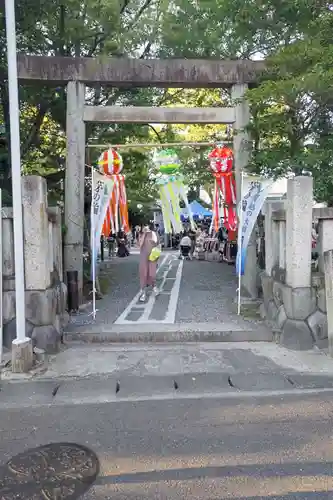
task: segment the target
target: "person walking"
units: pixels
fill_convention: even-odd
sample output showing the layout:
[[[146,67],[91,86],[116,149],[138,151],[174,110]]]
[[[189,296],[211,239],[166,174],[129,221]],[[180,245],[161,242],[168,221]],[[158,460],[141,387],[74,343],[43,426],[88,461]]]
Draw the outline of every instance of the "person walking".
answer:
[[[152,223],[148,225],[145,225],[139,237],[140,258],[139,267],[140,284],[141,292],[139,301],[144,302],[146,299],[146,293],[147,287],[152,286],[155,294],[158,294],[158,289],[156,286],[156,277],[158,258],[155,260],[150,259],[152,251],[154,248],[158,247],[158,238]]]
[[[108,245],[108,254],[109,258],[113,257],[115,256],[116,238],[115,234],[114,234],[111,230],[107,239]]]
[[[191,246],[190,253],[191,261],[192,259],[195,251],[196,243],[196,232],[194,229],[190,228],[188,234],[189,237],[191,241]]]
[[[127,243],[127,239],[125,231],[122,228],[119,232],[118,230],[117,239],[117,243],[118,247],[117,256],[123,258],[129,256],[129,251],[128,251],[126,243]]]

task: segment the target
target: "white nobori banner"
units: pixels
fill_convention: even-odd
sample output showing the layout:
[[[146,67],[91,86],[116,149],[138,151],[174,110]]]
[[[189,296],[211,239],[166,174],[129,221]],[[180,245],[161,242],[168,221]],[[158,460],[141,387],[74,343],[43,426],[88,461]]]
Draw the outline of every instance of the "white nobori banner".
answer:
[[[103,226],[109,204],[111,198],[114,185],[114,180],[111,178],[101,174],[93,169],[92,174],[92,192],[91,215],[91,245],[92,255],[94,256],[93,261],[96,260],[97,255],[100,243],[100,239]]]
[[[265,184],[259,181],[255,181],[248,184],[248,188],[242,194],[242,200],[238,208],[239,214],[240,225],[238,233],[238,249],[236,261],[236,266],[237,274],[244,275],[247,248],[251,234],[260,211],[262,208],[266,198],[269,193],[272,186],[272,182]]]
[[[93,310],[92,315],[95,320],[97,310],[96,309],[96,268],[98,251],[100,243],[100,239],[105,218],[112,194],[114,185],[114,179],[101,174],[92,168],[92,175],[91,179],[92,189],[91,214],[91,271],[93,286],[92,292],[93,298]]]

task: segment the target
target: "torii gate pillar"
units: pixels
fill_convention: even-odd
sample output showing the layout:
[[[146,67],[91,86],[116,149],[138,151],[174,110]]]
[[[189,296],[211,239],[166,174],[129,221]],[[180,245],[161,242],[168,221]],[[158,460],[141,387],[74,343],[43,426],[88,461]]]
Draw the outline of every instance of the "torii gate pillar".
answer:
[[[67,113],[66,124],[67,148],[65,182],[65,212],[64,259],[64,275],[66,281],[67,271],[78,270],[79,301],[82,301],[83,271],[82,267],[83,259],[84,217],[85,170],[85,124],[83,119],[85,100],[85,85],[77,81],[70,81],[67,85]]]
[[[244,99],[244,95],[248,87],[247,84],[236,84],[232,86],[232,100],[234,101],[235,111],[234,136],[233,142],[235,165],[235,171],[237,198],[237,205],[241,198],[241,173],[248,165],[250,150],[250,145],[248,133],[244,128],[249,124],[250,118],[249,103]],[[254,229],[248,244],[245,271],[242,281],[242,294],[255,300],[258,296],[257,281],[257,265],[256,242],[256,234]]]

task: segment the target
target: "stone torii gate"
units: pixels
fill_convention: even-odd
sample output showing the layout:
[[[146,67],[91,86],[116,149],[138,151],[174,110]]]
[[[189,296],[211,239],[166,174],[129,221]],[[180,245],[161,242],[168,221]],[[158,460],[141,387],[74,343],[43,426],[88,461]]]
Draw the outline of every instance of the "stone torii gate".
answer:
[[[235,61],[195,60],[147,60],[100,58],[80,58],[32,56],[18,55],[18,73],[20,81],[37,81],[41,83],[67,85],[67,118],[66,122],[67,144],[66,178],[65,185],[65,223],[66,227],[64,261],[64,271],[77,270],[79,274],[79,288],[82,289],[85,164],[85,122],[125,123],[163,123],[234,124],[234,150],[237,193],[237,201],[240,197],[240,172],[247,166],[249,155],[248,136],[244,129],[249,121],[249,107],[243,96],[249,85],[255,83],[257,76],[264,68],[264,63],[243,60]],[[92,87],[104,84],[119,88],[137,87],[188,88],[230,88],[234,106],[227,108],[177,108],[102,106],[86,106],[85,101],[85,85]],[[257,293],[256,280],[256,252],[254,234],[249,244],[243,286],[249,296],[255,298]]]

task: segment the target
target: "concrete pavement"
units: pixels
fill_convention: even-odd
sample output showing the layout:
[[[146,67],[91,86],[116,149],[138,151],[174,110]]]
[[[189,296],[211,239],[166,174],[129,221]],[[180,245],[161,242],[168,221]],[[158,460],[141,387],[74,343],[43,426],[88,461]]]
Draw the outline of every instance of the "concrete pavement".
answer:
[[[3,370],[1,376],[2,380],[52,379],[120,374],[130,374],[135,376],[152,375],[161,376],[188,373],[236,373],[240,372],[249,373],[276,371],[293,372],[333,376],[333,360],[324,352],[319,350],[303,351],[292,351],[271,342],[204,342],[161,343],[143,344],[139,343],[111,344],[72,342],[65,345],[60,353],[49,357],[43,369],[27,374],[13,374],[9,366]]]
[[[52,356],[45,367],[29,374],[12,374],[10,367],[2,372],[2,381],[0,395],[0,404],[7,408],[26,407],[33,405],[64,405],[70,402],[74,404],[115,402],[122,400],[136,400],[194,398],[222,396],[237,397],[240,392],[262,395],[330,391],[333,387],[333,361],[320,351],[302,352],[294,352],[270,343],[208,343],[158,344],[91,345],[72,343],[56,356]]]
[[[332,395],[306,395],[302,394],[271,397],[227,398],[106,403],[56,406],[6,410],[0,407],[0,463],[4,463],[12,456],[26,449],[50,442],[69,441],[86,445],[98,454],[101,464],[101,473],[93,488],[84,496],[82,500],[142,500],[152,499],[185,500],[260,499],[292,500],[331,499],[333,494],[332,466],[333,462],[333,450],[331,438],[332,422]]]
[[[321,352],[293,353],[272,343],[242,343],[99,345],[73,344],[51,360],[47,371],[25,381],[0,381],[0,466],[12,456],[31,448],[53,442],[72,442],[87,446],[99,456],[101,473],[91,489],[81,500],[177,500],[269,499],[286,500],[331,499],[333,494],[333,451],[331,435],[332,425],[333,372],[330,359]]]

